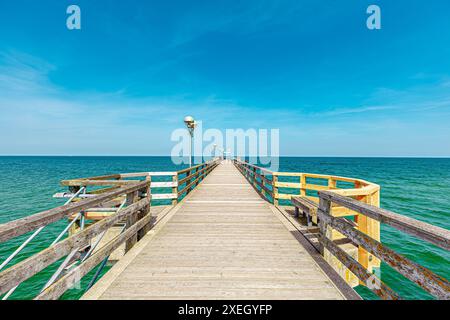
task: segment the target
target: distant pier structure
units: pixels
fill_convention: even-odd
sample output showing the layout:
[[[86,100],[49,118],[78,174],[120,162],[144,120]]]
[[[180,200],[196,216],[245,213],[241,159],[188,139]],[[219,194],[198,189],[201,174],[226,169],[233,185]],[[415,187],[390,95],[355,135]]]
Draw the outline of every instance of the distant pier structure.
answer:
[[[274,172],[237,159],[215,159],[208,162],[175,172],[146,172],[118,174],[61,181],[68,191],[54,196],[67,199],[64,205],[0,225],[0,245],[17,237],[23,237],[21,245],[0,264],[0,296],[6,301],[19,286],[28,286],[27,280],[46,269],[52,271],[46,283],[36,293],[35,299],[57,299],[85,278],[90,277],[81,299],[362,299],[353,288],[359,285],[365,286],[383,299],[402,299],[399,294],[386,285],[376,273],[381,263],[385,263],[438,299],[450,299],[449,281],[391,249],[380,241],[380,224],[384,224],[448,251],[450,246],[450,231],[380,208],[380,186],[364,180],[320,174],[286,172]],[[17,259],[43,229],[60,220],[66,222],[60,232],[46,248],[23,259]],[[105,273],[105,265],[113,266]]]

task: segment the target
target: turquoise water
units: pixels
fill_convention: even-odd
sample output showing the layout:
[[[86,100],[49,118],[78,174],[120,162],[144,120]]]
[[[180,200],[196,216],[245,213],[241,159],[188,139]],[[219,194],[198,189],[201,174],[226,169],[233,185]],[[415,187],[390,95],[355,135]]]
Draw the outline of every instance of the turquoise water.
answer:
[[[392,211],[445,228],[450,230],[450,159],[374,158],[297,158],[281,157],[280,162],[280,171],[295,171],[338,175],[364,179],[381,185],[381,206]],[[170,157],[0,157],[0,224],[63,204],[61,200],[53,199],[52,194],[67,190],[58,183],[64,179],[106,174],[143,171],[173,171],[182,168],[172,164]],[[388,246],[450,280],[450,254],[441,249],[387,227],[382,226],[382,241]],[[381,279],[406,299],[430,299],[429,295],[385,265],[381,265]],[[59,264],[55,263],[20,286],[11,298],[16,299],[31,299],[36,295]],[[13,261],[13,264],[46,247],[64,227],[64,220],[47,227],[36,240]],[[25,236],[0,244],[0,263],[24,240]],[[63,299],[77,299],[80,295],[91,277],[87,276],[79,289],[72,289],[64,295]],[[364,288],[357,289],[367,299],[374,299],[373,295]]]

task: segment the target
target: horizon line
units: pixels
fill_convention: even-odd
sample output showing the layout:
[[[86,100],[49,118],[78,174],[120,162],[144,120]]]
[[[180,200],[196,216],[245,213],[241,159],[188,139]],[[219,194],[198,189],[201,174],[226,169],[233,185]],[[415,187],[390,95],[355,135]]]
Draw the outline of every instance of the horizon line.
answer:
[[[391,156],[383,155],[375,156],[353,155],[344,156],[340,155],[280,155],[277,157],[282,157],[289,158],[287,157],[298,158],[402,158],[441,159],[450,159],[450,155],[448,156],[423,156],[419,155],[415,156]],[[112,155],[104,154],[100,155],[90,154],[89,155],[77,154],[73,155],[69,154],[0,154],[0,157],[171,157],[171,155],[140,155],[132,154],[118,155],[110,154]],[[252,156],[246,155],[240,157],[256,157]],[[264,156],[264,158],[269,158],[272,156]],[[195,155],[192,157],[200,157],[199,155]],[[202,156],[205,157],[211,157],[209,156]]]

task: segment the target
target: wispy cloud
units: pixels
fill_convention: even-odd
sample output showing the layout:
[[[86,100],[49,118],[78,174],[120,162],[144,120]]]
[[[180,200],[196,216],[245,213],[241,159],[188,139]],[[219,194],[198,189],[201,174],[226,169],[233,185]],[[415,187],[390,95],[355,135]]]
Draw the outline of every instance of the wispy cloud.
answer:
[[[386,105],[382,106],[366,106],[351,108],[338,108],[331,111],[325,111],[327,112],[320,113],[320,115],[325,116],[350,115],[349,114],[365,113],[375,111],[381,111],[398,109],[398,106],[393,106]]]
[[[50,75],[56,68],[42,60],[33,56],[17,52],[2,52],[0,56],[0,135],[9,139],[0,139],[0,149],[5,153],[71,153],[71,146],[83,146],[84,152],[98,154],[106,153],[131,154],[168,153],[171,147],[170,136],[171,130],[183,126],[182,119],[188,113],[200,117],[211,125],[218,125],[230,118],[238,119],[243,110],[232,101],[219,98],[213,95],[192,101],[181,96],[161,97],[131,97],[126,95],[126,90],[111,92],[73,92],[50,82]],[[126,143],[126,141],[141,141],[145,144],[141,148],[139,143]]]
[[[429,85],[400,90],[381,88],[374,91],[365,104],[357,106],[322,108],[318,106],[296,108],[280,106],[244,106],[232,100],[213,94],[194,100],[184,96],[136,97],[128,96],[126,89],[110,92],[74,92],[54,84],[50,79],[53,72],[57,71],[56,67],[39,58],[17,52],[2,52],[0,56],[0,135],[8,139],[0,139],[0,150],[6,154],[168,154],[172,145],[170,134],[173,129],[181,127],[183,117],[189,113],[204,121],[205,127],[226,128],[281,128],[282,153],[307,154],[345,154],[346,148],[333,151],[329,146],[340,145],[339,141],[352,141],[353,152],[359,143],[363,151],[369,135],[372,139],[371,146],[380,145],[368,154],[380,155],[384,145],[389,141],[393,150],[396,141],[403,146],[406,141],[402,134],[419,130],[437,145],[447,133],[444,118],[438,114],[450,110],[450,94],[445,80]],[[435,115],[433,128],[428,130],[420,123],[420,119]],[[356,138],[363,135],[364,139]]]
[[[444,78],[430,84],[422,85],[409,88],[402,90],[397,90],[389,88],[379,88],[374,91],[371,96],[366,99],[366,103],[360,106],[342,107],[337,107],[330,110],[325,110],[321,112],[314,112],[312,115],[329,117],[346,116],[350,116],[359,114],[364,115],[382,114],[386,117],[392,117],[394,112],[405,112],[417,114],[430,111],[434,109],[443,109],[450,108],[450,92],[447,88],[449,82]]]
[[[54,92],[55,89],[48,79],[48,74],[56,68],[45,61],[30,55],[14,51],[12,52],[0,52],[0,90],[2,90],[2,94],[17,94],[23,92],[29,93],[31,92],[44,94]]]

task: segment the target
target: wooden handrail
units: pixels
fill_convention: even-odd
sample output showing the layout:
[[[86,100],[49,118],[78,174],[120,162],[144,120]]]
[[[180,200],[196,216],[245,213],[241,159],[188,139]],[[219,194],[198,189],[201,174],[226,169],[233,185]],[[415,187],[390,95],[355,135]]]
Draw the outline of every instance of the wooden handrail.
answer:
[[[87,245],[90,240],[104,231],[108,229],[118,222],[135,214],[139,211],[149,206],[150,196],[131,205],[125,209],[116,213],[113,215],[93,224],[81,231],[26,259],[20,262],[0,273],[0,295],[13,288],[32,276],[39,272],[68,254],[76,248],[82,248]]]
[[[366,283],[370,282],[374,284],[375,276],[371,273],[363,266],[357,261],[349,255],[334,242],[325,237],[319,239],[324,246],[346,267],[362,281]],[[372,291],[381,298],[385,300],[397,300],[401,298],[396,293],[379,279],[377,279],[378,285],[373,286]]]
[[[135,182],[124,187],[116,189],[112,191],[101,194],[95,197],[83,200],[73,203],[48,210],[0,225],[0,243],[34,230],[41,227],[57,221],[74,213],[93,207],[106,201],[111,200],[118,196],[139,190],[147,186],[148,182]]]
[[[193,186],[196,185],[205,177],[218,165],[218,161],[213,161],[215,162],[206,163],[206,164],[193,167],[189,171],[183,170],[182,169],[183,173],[187,173],[186,177],[183,178],[179,180],[179,185],[186,183],[186,185],[182,190],[178,191],[178,195],[179,199],[184,193],[189,193]],[[190,174],[191,170],[194,170],[192,169],[196,169],[198,170],[194,173]],[[193,181],[192,180],[191,182],[192,178],[196,178]],[[203,168],[199,170],[198,171],[199,168]]]
[[[78,281],[87,274],[107,257],[123,243],[134,235],[146,225],[150,223],[151,215],[147,215],[129,228],[123,233],[122,233],[109,242],[95,253],[88,259],[70,271],[36,297],[35,300],[44,300],[57,299],[69,289]]]
[[[364,267],[355,261],[351,261],[350,257],[327,237],[328,228],[336,230],[345,236],[354,244],[363,248],[392,267],[405,277],[417,284],[434,296],[440,299],[450,299],[450,284],[447,280],[424,267],[402,256],[375,239],[357,229],[343,218],[333,217],[331,210],[332,204],[336,203],[361,214],[391,226],[403,232],[407,233],[434,244],[449,251],[450,231],[442,228],[388,211],[341,195],[331,191],[319,192],[320,202],[318,213],[320,230],[319,239],[324,249],[330,250],[331,253],[352,271],[357,271]],[[394,298],[378,287],[374,292],[383,298]],[[353,272],[362,281],[368,280],[362,272]]]
[[[323,191],[325,192],[319,192],[320,197],[327,200],[345,207],[383,223],[387,224],[399,230],[427,241],[446,250],[450,250],[450,231],[421,221],[408,217],[380,208],[369,205],[348,197],[345,197],[335,192]]]
[[[301,195],[304,195],[306,190],[320,191],[327,190],[334,190],[338,193],[345,196],[365,196],[374,194],[380,190],[380,186],[362,179],[351,178],[332,175],[330,175],[296,172],[275,172],[234,158],[234,163],[239,168],[250,172],[251,177],[253,175],[252,171],[258,170],[262,173],[266,173],[264,175],[256,173],[256,177],[266,181],[263,182],[271,185],[273,189],[272,196],[274,204],[278,204],[278,200],[284,199],[289,200],[297,194],[284,193],[278,192],[278,188],[288,188],[301,190]],[[308,183],[305,180],[309,178],[328,180],[328,185],[319,185]],[[359,186],[358,187],[346,189],[339,189],[336,185],[337,182],[341,182],[352,183]],[[297,183],[289,182],[280,182],[279,177],[298,177],[302,182]],[[265,179],[265,176],[273,176],[272,180]],[[313,196],[310,198],[315,198],[318,202],[318,197]]]
[[[263,175],[258,173],[257,170],[270,174],[272,173],[268,170],[255,166],[249,164],[235,159],[235,165],[238,169],[247,179],[250,183],[255,189],[266,201],[270,202],[269,196],[271,196],[273,200],[274,198],[273,188],[272,190],[267,187],[266,184],[273,186],[273,181],[268,179]],[[260,180],[262,181],[258,181],[258,177]],[[259,187],[260,189],[256,188]]]
[[[71,188],[76,188],[90,186],[99,186],[104,187],[108,186],[117,187],[124,186],[138,182],[140,180],[134,180],[130,178],[144,178],[148,179],[152,177],[165,177],[170,179],[170,181],[151,181],[151,188],[171,188],[171,192],[164,191],[166,192],[153,193],[152,200],[171,200],[173,205],[180,201],[183,194],[198,183],[200,181],[196,179],[194,184],[190,180],[199,176],[203,179],[205,175],[202,173],[206,172],[209,173],[218,163],[219,158],[210,161],[177,171],[169,172],[146,172],[124,173],[94,177],[80,178],[62,181],[61,185]],[[189,188],[184,187],[180,192],[179,188],[188,181]],[[102,193],[104,189],[91,191],[91,193]]]

